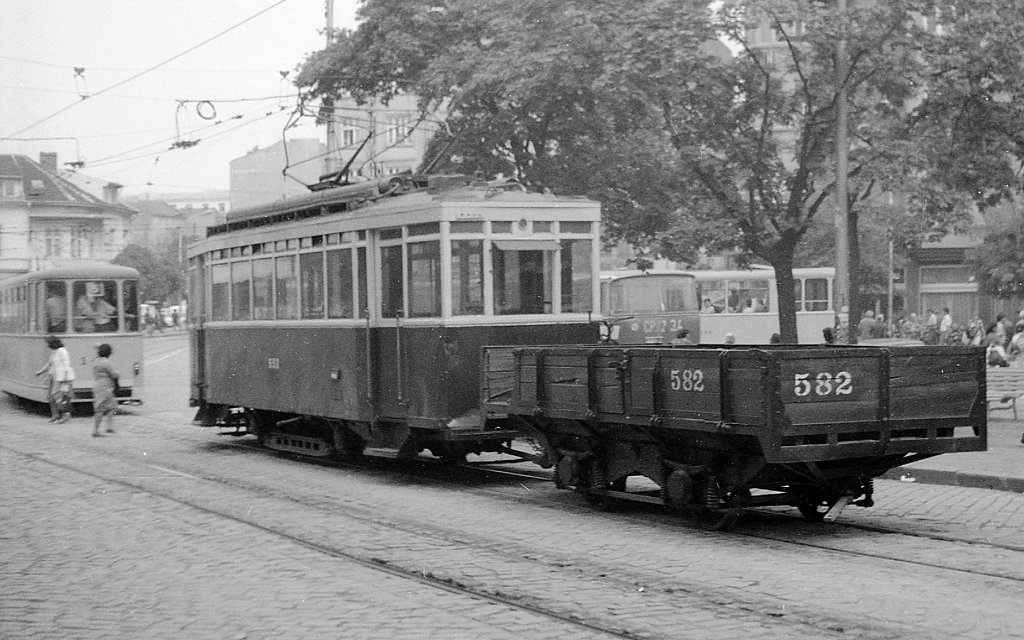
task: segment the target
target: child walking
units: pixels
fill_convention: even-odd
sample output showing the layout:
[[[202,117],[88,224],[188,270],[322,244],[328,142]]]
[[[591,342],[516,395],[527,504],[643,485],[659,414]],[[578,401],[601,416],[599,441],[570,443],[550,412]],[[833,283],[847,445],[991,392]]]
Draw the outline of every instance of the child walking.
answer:
[[[106,416],[107,422],[106,433],[114,433],[113,424],[113,416],[117,407],[116,392],[118,385],[118,375],[113,368],[109,358],[113,351],[109,344],[104,343],[97,346],[97,356],[93,362],[93,388],[94,428],[93,437],[101,437],[100,428],[102,419]]]

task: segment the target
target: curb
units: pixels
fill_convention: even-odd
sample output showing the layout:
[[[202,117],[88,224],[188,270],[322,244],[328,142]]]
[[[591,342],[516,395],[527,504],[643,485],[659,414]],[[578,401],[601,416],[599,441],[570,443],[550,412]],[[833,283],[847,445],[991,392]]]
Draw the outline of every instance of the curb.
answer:
[[[901,481],[904,476],[911,478],[917,482],[930,484],[999,490],[1020,493],[1024,493],[1024,478],[1001,476],[995,476],[964,472],[919,468],[906,466],[892,468],[881,476],[882,479]]]

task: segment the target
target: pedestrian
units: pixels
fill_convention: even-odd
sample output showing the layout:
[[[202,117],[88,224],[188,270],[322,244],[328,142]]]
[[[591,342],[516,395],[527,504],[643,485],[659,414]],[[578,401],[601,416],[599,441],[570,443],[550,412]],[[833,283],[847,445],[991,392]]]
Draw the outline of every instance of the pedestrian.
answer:
[[[876,331],[876,324],[873,310],[866,310],[858,324],[858,337],[862,339],[868,339],[872,337],[872,333]]]
[[[72,384],[75,378],[74,370],[71,365],[69,353],[60,339],[55,336],[51,335],[46,337],[46,344],[52,351],[46,364],[34,375],[38,376],[46,374],[48,383],[48,399],[51,412],[50,424],[57,422],[66,423],[70,418],[72,391]]]
[[[986,355],[986,361],[989,366],[1008,367],[1010,366],[1006,352],[999,338],[993,330],[987,335],[988,345]]]
[[[736,344],[736,338],[735,334],[731,333],[726,333],[724,339],[724,344],[728,345],[732,345]]]
[[[825,343],[830,345],[835,343],[835,332],[833,328],[829,327],[825,327],[822,329],[823,337]]]
[[[770,337],[769,344],[782,344],[782,339],[780,333],[773,333]]]
[[[97,356],[93,361],[93,396],[94,418],[94,437],[101,436],[100,427],[102,419],[106,416],[107,422],[106,433],[114,433],[113,424],[113,416],[117,406],[116,394],[118,387],[118,375],[113,368],[109,358],[113,351],[109,344],[103,343],[96,346]]]
[[[953,325],[953,321],[949,307],[944,307],[942,316],[939,327],[940,335],[940,339],[939,344],[944,345],[950,344],[949,338]]]

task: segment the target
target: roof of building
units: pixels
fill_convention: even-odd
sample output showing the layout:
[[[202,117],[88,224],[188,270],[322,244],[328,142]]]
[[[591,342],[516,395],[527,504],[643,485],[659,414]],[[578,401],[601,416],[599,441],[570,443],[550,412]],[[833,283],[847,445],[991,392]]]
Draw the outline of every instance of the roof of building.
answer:
[[[134,213],[133,208],[123,205],[104,201],[24,155],[10,154],[0,154],[0,178],[21,178],[23,182],[23,197],[16,201],[55,205],[66,205],[94,207],[124,213]]]

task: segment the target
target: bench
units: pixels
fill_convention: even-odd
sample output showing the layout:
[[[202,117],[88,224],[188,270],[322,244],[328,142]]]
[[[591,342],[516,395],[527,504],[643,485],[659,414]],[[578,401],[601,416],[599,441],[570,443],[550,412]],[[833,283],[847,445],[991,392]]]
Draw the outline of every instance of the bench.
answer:
[[[988,410],[1001,409],[1012,409],[1015,421],[1017,417],[1016,400],[1024,394],[1024,368],[1018,367],[987,367],[986,378],[987,394],[986,398]]]

